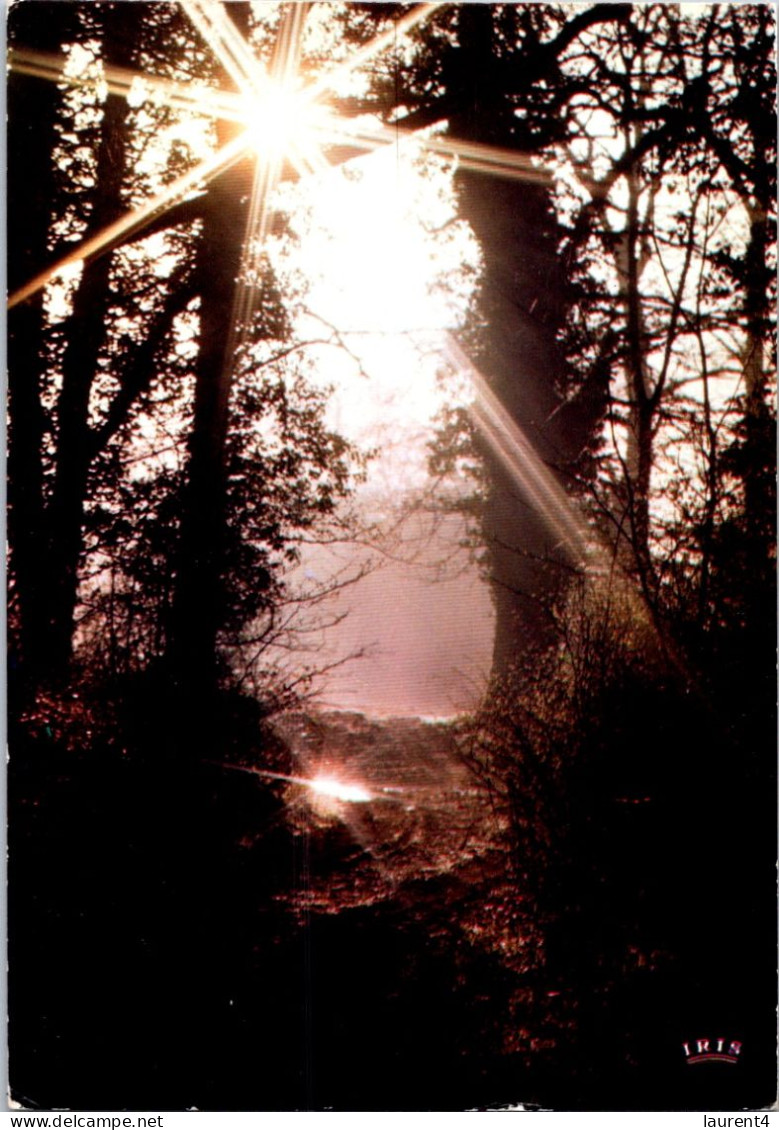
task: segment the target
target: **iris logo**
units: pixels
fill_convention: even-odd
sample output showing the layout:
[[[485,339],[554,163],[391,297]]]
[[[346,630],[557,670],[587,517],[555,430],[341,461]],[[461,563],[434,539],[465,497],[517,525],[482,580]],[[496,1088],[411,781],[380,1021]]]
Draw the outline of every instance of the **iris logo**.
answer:
[[[733,1064],[737,1063],[742,1047],[741,1042],[733,1040],[728,1042],[724,1037],[713,1040],[705,1038],[682,1043],[686,1062],[690,1065],[706,1062],[723,1062]]]

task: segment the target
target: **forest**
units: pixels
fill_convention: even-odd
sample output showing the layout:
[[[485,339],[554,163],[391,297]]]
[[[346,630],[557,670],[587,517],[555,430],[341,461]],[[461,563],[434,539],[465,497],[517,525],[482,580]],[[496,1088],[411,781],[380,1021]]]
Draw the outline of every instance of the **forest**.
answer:
[[[14,0],[8,11],[7,131],[9,1052],[11,1097],[25,1109],[162,1110],[649,1110],[760,1109],[776,1101],[776,292],[776,10],[769,4],[243,2],[239,0]],[[417,631],[450,649],[447,620],[459,621],[464,657],[487,621],[442,587],[447,569],[480,585],[490,612],[487,666],[468,697],[434,721],[397,696],[397,711],[326,708],[319,688],[343,666],[367,659],[332,647],[369,577],[386,625],[412,619],[391,562],[423,556],[441,598]]]

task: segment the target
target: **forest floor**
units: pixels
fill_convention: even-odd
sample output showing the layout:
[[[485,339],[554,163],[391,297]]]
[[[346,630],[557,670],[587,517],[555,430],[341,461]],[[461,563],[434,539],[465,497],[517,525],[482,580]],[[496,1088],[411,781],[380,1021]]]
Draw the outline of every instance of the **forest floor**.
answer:
[[[407,884],[421,884],[437,876],[496,876],[500,822],[487,793],[468,771],[459,749],[457,728],[451,724],[427,722],[416,718],[373,719],[354,713],[293,714],[282,720],[278,728],[291,749],[297,773],[304,779],[328,778],[362,789],[368,800],[352,802],[320,797],[310,789],[288,788],[286,797],[293,829],[310,840],[310,866],[307,887],[290,895],[301,909],[332,912],[400,897]]]
[[[120,749],[114,738],[71,742],[50,727],[14,734],[9,774],[10,1062],[12,1094],[22,1106],[47,1109],[366,1110],[458,1110],[524,1103],[562,1109],[711,1109],[713,1067],[706,1078],[708,1104],[678,1052],[672,1010],[687,990],[679,975],[643,970],[604,997],[576,980],[575,963],[566,956],[552,969],[531,899],[513,875],[500,820],[460,756],[458,726],[412,718],[378,719],[347,713],[298,713],[276,721],[276,745],[247,750],[242,739],[190,762],[166,762],[151,741]],[[323,776],[360,789],[370,800],[342,801],[316,793],[304,783]],[[583,939],[575,936],[568,947],[579,953]],[[711,995],[703,977],[697,996]]]

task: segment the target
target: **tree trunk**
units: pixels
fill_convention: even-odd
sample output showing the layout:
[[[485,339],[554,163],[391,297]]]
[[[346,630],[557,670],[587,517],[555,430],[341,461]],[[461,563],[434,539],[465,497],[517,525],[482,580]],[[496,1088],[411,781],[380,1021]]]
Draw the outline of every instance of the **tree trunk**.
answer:
[[[47,590],[47,536],[45,528],[43,450],[45,419],[40,390],[45,361],[42,349],[44,325],[43,296],[39,294],[10,312],[8,322],[9,443],[8,462],[9,541],[11,552],[12,609],[16,620],[11,632],[10,685],[34,688],[47,653],[48,635],[44,595]],[[36,274],[47,257],[47,241],[54,190],[53,156],[58,93],[55,86],[11,71],[8,81],[8,283],[10,293]],[[9,40],[43,51],[57,51],[67,38],[73,21],[73,8],[60,2],[16,5],[9,14]]]
[[[106,321],[111,301],[111,256],[104,256],[85,265],[74,297],[72,314],[67,324],[67,340],[63,357],[62,385],[57,406],[58,426],[56,468],[49,515],[48,578],[46,590],[38,595],[46,607],[48,624],[48,675],[58,677],[65,673],[72,653],[75,612],[78,594],[78,573],[83,544],[84,503],[94,446],[89,421],[90,392],[99,370],[99,359],[107,341]],[[100,228],[113,222],[126,208],[122,193],[125,170],[126,125],[129,109],[125,99],[109,98],[105,104],[96,159],[96,190],[89,225]],[[128,66],[132,60],[136,26],[129,12],[129,22],[111,17],[111,42],[105,46],[108,54],[119,66]]]
[[[243,199],[251,182],[251,170],[247,161],[210,182],[197,250],[195,289],[200,296],[200,327],[193,423],[188,446],[188,470],[166,663],[178,695],[182,696],[189,718],[199,717],[204,726],[219,680],[217,637],[224,613],[224,571],[226,484],[225,461],[229,419],[229,404],[234,362],[231,323],[246,234],[246,206]],[[230,15],[243,31],[249,16],[246,4],[230,5]],[[226,140],[229,127],[222,123],[218,128],[220,144]]]
[[[768,265],[768,219],[761,207],[749,207],[750,235],[745,257],[746,292],[744,302],[747,337],[743,370],[745,391],[744,431],[745,453],[744,478],[744,498],[745,520],[751,558],[750,566],[763,572],[770,564],[773,536],[775,449],[774,423],[767,399],[766,349],[771,330],[770,307],[770,269]]]
[[[197,363],[194,417],[189,443],[188,475],[185,493],[169,652],[175,679],[186,692],[202,700],[214,692],[217,680],[217,636],[222,616],[222,585],[225,511],[225,458],[233,358],[230,354],[230,322],[245,232],[245,214],[231,177],[223,176],[211,184],[198,246],[196,287],[200,295],[200,345]]]
[[[483,250],[484,264],[479,307],[485,326],[485,344],[478,363],[496,396],[532,445],[536,453],[563,486],[602,412],[597,398],[571,407],[564,405],[560,389],[564,369],[557,338],[565,313],[566,280],[557,250],[556,234],[548,190],[542,185],[463,172],[458,173],[461,214],[469,222]],[[508,473],[494,451],[483,445],[490,483],[483,521],[497,615],[492,674],[502,676],[530,650],[547,647],[555,639],[552,607],[570,573],[571,559],[520,479]],[[506,92],[490,77],[496,73],[495,15],[490,5],[466,5],[461,8],[457,76],[461,89],[451,92],[468,109],[450,120],[455,137],[529,152],[533,143],[524,133]]]
[[[642,269],[639,245],[640,224],[638,206],[639,192],[636,169],[628,174],[628,198],[626,228],[623,237],[624,262],[617,262],[620,284],[620,297],[625,309],[626,331],[626,364],[630,405],[630,429],[628,437],[627,486],[632,559],[629,563],[630,570],[637,570],[645,596],[651,597],[650,510],[651,479],[654,460],[654,432],[657,403],[647,383],[644,341],[644,329],[640,285]],[[628,137],[627,144],[633,148],[633,139]]]

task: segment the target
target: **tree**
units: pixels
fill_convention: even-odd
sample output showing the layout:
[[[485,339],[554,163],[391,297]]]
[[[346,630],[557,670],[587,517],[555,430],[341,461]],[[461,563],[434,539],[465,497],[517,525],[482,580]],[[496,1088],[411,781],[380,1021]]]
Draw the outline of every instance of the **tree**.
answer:
[[[771,151],[764,132],[771,115],[768,15],[727,10],[734,24],[720,29],[715,12],[699,20],[661,6],[636,13],[623,6],[595,6],[572,16],[558,7],[467,7],[443,16],[394,96],[402,124],[422,125],[445,118],[454,137],[463,138],[462,209],[480,239],[485,263],[480,295],[481,338],[475,357],[497,399],[546,465],[573,495],[593,496],[600,535],[637,582],[663,634],[670,627],[661,607],[671,595],[675,540],[686,530],[711,531],[712,514],[725,519],[724,465],[718,462],[737,409],[730,362],[722,354],[721,333],[726,331],[739,354],[753,359],[745,381],[762,389],[753,404],[765,403],[764,348],[752,349],[722,303],[723,225],[739,227],[738,185],[761,181],[741,198],[760,199],[755,215],[770,214],[771,178],[757,152]],[[554,641],[554,607],[577,555],[565,552],[532,497],[504,468],[482,435],[460,414],[486,469],[481,534],[490,563],[498,612],[495,673],[504,672],[526,647]],[[486,152],[515,154],[515,177],[490,177],[468,168],[469,142],[504,147]],[[665,505],[676,484],[664,469],[668,458],[683,465],[690,490],[673,520]],[[755,289],[743,301],[765,326],[768,275],[750,267]],[[726,126],[722,111],[746,82],[751,125],[742,127],[741,95]],[[744,260],[767,262],[762,218]],[[746,474],[764,483],[772,479],[765,446]],[[764,418],[761,435],[772,433],[771,417],[753,406],[744,419]],[[730,39],[741,43],[742,80],[736,79]],[[712,563],[699,545],[694,567],[707,577]],[[707,419],[704,447],[693,455],[700,418]],[[705,470],[705,483],[685,470],[693,457]],[[724,394],[729,405],[721,427],[714,422]],[[712,73],[722,85],[703,99]],[[735,152],[723,139],[736,126]],[[746,76],[746,57],[762,59]],[[764,542],[761,570],[772,557]],[[688,510],[697,491],[698,516]],[[378,95],[392,99],[386,81]]]
[[[437,465],[463,469],[480,457],[481,532],[504,625],[496,650],[494,691],[474,722],[470,752],[509,824],[517,888],[534,891],[529,934],[540,921],[553,974],[624,995],[629,1025],[644,971],[695,967],[695,923],[720,893],[703,881],[685,906],[675,871],[693,827],[704,836],[705,813],[732,811],[745,853],[717,880],[733,905],[742,905],[736,870],[753,867],[759,853],[748,831],[751,807],[772,778],[766,755],[773,744],[767,651],[755,649],[747,608],[772,607],[773,541],[771,414],[765,330],[772,297],[768,275],[774,114],[770,16],[760,7],[718,9],[697,18],[670,7],[567,10],[474,5],[442,20],[396,99],[401,123],[420,124],[446,118],[453,135],[506,147],[535,155],[541,187],[460,172],[463,205],[483,247],[482,324],[477,360],[499,400],[588,517],[590,569],[573,585],[556,582],[566,560],[515,479],[507,476],[464,412],[454,412]],[[707,959],[699,983],[712,986],[727,944],[743,952],[731,934]],[[753,519],[763,541],[747,573],[744,534]],[[597,1006],[587,1022],[566,1018],[573,1031],[598,1030]],[[756,438],[750,458],[740,461],[749,432]]]
[[[296,373],[283,300],[266,261],[253,283],[252,318],[235,316],[245,285],[248,200],[255,175],[250,158],[211,179],[207,190],[157,212],[145,207],[107,241],[98,234],[138,203],[177,181],[196,165],[191,143],[179,139],[182,116],[197,134],[198,110],[159,100],[154,90],[127,98],[126,67],[154,66],[157,78],[203,75],[210,65],[174,8],[103,5],[82,10],[71,7],[69,29],[59,28],[59,42],[88,73],[69,78],[66,64],[30,55],[25,20],[12,28],[22,87],[46,91],[51,119],[50,153],[27,147],[19,180],[31,162],[59,159],[65,174],[35,213],[38,258],[18,252],[20,284],[82,236],[97,236],[76,282],[20,302],[10,315],[22,326],[37,309],[37,333],[27,332],[24,347],[36,357],[38,383],[22,380],[22,345],[12,361],[12,550],[24,674],[31,684],[66,675],[74,644],[89,628],[78,603],[88,591],[94,606],[109,578],[108,601],[133,606],[125,647],[144,638],[132,668],[164,659],[174,684],[205,705],[219,678],[218,637],[223,630],[234,633],[279,595],[279,567],[290,555],[290,533],[332,515],[349,486],[352,451],[323,424],[325,397],[308,389],[300,368]],[[123,549],[139,555],[155,543],[155,572],[135,555],[117,563]],[[66,78],[59,93],[37,76],[45,66]],[[236,127],[217,121],[212,142],[228,142]],[[274,417],[280,427],[281,443],[261,438]],[[249,6],[234,6],[232,13],[248,27]],[[261,159],[256,178],[267,176]]]
[[[46,554],[42,527],[44,414],[40,392],[42,358],[39,349],[44,321],[43,300],[40,296],[13,315],[9,323],[9,388],[12,405],[12,417],[9,435],[9,536],[14,547],[15,585],[12,597],[24,642],[22,652],[29,664],[41,662],[46,630],[46,617],[39,594],[45,591],[41,573]],[[17,288],[45,256],[50,203],[53,194],[56,97],[52,88],[12,74],[8,87],[9,120],[8,151],[18,155],[18,177],[9,179],[8,209],[19,220],[9,227],[8,254],[8,287]],[[17,9],[15,29],[39,49],[49,49],[60,40],[71,17],[61,5],[51,6],[43,20],[32,19],[32,5]],[[29,120],[20,111],[23,104],[30,110]],[[37,140],[31,140],[34,119]]]
[[[42,677],[62,678],[70,658],[82,544],[83,511],[91,468],[151,380],[160,351],[167,345],[173,322],[188,301],[187,278],[175,273],[176,294],[160,286],[156,308],[142,288],[134,289],[131,264],[118,253],[87,262],[66,297],[67,315],[51,306],[41,291],[13,310],[9,318],[11,427],[10,481],[12,572],[18,602],[20,662],[33,684]],[[100,230],[126,211],[124,174],[127,157],[129,107],[123,100],[110,98],[102,108],[98,97],[87,95],[71,106],[47,84],[20,74],[11,85],[25,100],[11,110],[15,128],[21,130],[31,109],[44,105],[46,127],[30,141],[18,141],[18,162],[12,161],[10,207],[20,201],[20,220],[26,216],[23,200],[32,164],[49,171],[35,181],[41,186],[41,196],[25,230],[28,246],[11,252],[13,283],[25,281],[45,263],[53,243],[61,249],[81,233]],[[56,4],[45,45],[78,48],[79,41],[93,35],[103,50],[122,65],[136,60],[142,7],[126,7],[106,21],[107,8],[79,11],[71,7],[67,21],[61,18]],[[116,327],[121,319],[136,331],[124,336],[116,388],[108,381],[106,356],[118,347]],[[27,14],[37,13],[35,4],[16,9],[10,27],[12,43],[28,42]],[[93,398],[109,402],[98,427],[91,424]],[[63,176],[54,174],[54,161],[67,149]],[[35,318],[34,334],[26,329]]]
[[[561,74],[558,59],[590,25],[625,18],[623,9],[598,4],[570,18],[555,8],[465,5],[435,13],[418,33],[410,67],[406,56],[376,70],[370,96],[343,105],[354,112],[377,109],[399,130],[447,125],[442,151],[462,156],[458,177],[462,217],[467,220],[482,246],[484,266],[478,303],[482,332],[472,336],[475,358],[512,423],[522,429],[540,466],[547,465],[553,490],[572,479],[603,410],[603,395],[586,390],[577,396],[568,385],[557,342],[567,302],[558,250],[559,234],[551,208],[549,171],[534,164],[534,156],[559,135],[561,111],[578,86]],[[474,440],[488,469],[481,509],[482,534],[496,605],[495,670],[506,670],[523,648],[548,645],[552,635],[548,607],[577,557],[549,524],[530,480],[505,467],[501,456],[483,435]],[[373,5],[352,5],[345,33],[361,40],[386,24],[387,9]],[[459,420],[469,430],[465,414]]]

